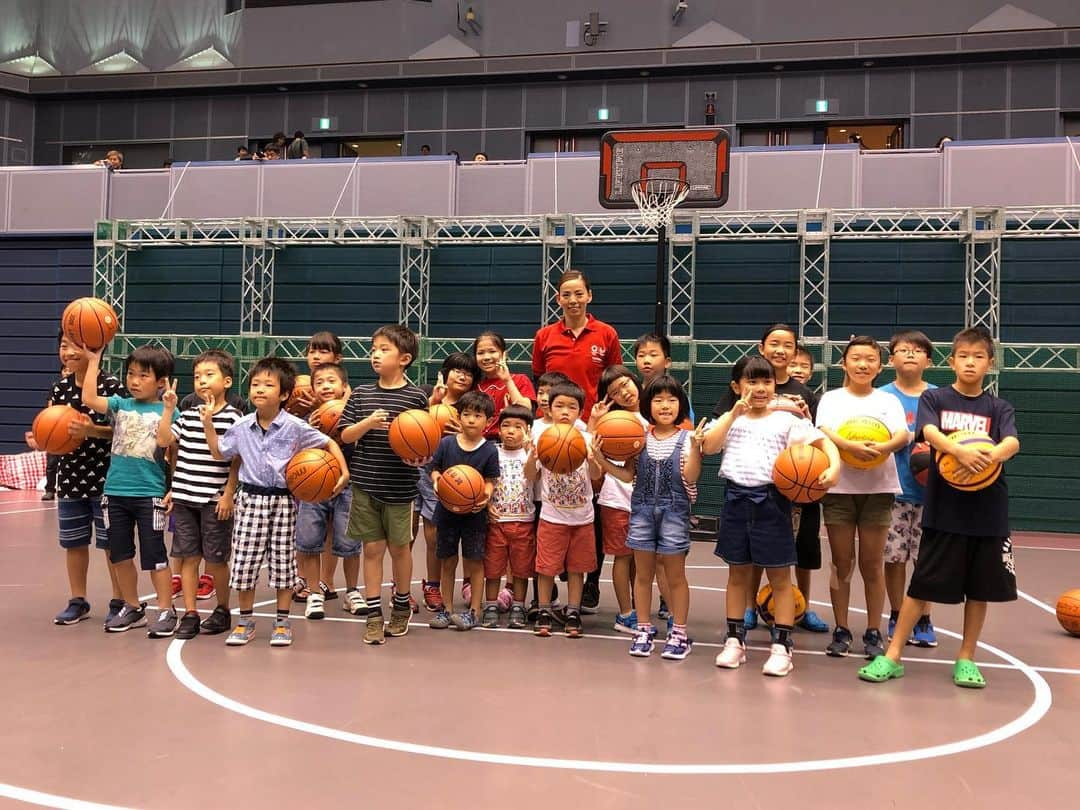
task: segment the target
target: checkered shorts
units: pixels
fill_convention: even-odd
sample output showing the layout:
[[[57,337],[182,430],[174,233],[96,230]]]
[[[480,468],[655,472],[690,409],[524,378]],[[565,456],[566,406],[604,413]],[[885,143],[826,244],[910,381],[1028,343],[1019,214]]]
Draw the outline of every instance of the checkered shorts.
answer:
[[[292,588],[297,578],[293,544],[297,511],[296,503],[291,495],[259,495],[241,490],[236,494],[234,515],[233,548],[230,581],[230,587],[237,590],[251,590],[256,587],[259,571],[264,561],[269,555],[269,587],[278,590]]]

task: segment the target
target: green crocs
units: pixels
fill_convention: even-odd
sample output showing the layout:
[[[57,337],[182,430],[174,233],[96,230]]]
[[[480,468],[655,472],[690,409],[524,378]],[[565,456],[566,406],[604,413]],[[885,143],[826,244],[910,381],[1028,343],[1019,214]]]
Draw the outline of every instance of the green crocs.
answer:
[[[895,662],[884,655],[878,655],[868,664],[858,670],[858,677],[865,681],[879,683],[903,677],[905,670],[903,665]]]
[[[968,659],[959,659],[955,662],[953,674],[953,681],[956,686],[966,688],[981,689],[986,687],[986,682],[978,668],[974,662]]]

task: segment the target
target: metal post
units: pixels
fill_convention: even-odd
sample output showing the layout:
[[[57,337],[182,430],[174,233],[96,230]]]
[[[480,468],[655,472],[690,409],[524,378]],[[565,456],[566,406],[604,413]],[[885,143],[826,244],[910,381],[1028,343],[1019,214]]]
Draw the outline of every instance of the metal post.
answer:
[[[269,335],[272,331],[273,298],[275,263],[275,249],[266,243],[270,226],[267,221],[252,221],[245,224],[242,246],[241,293],[241,318],[240,331],[242,336]]]
[[[690,233],[679,233],[677,229],[672,232],[667,240],[668,248],[668,302],[666,320],[667,337],[672,338],[681,337],[692,338],[694,333],[694,301],[696,266],[696,246],[699,229],[699,222],[696,214],[692,220]]]
[[[126,296],[127,248],[117,243],[123,232],[123,223],[116,221],[102,221],[97,224],[95,237],[93,279],[93,294],[110,304],[116,313],[121,332],[123,331]]]
[[[1004,212],[1000,209],[972,209],[970,225],[965,247],[965,328],[984,327],[998,345],[1000,341],[1000,297],[1002,238]],[[996,373],[989,380],[988,388],[996,394],[999,381]]]
[[[572,243],[570,238],[574,230],[573,216],[568,215],[550,215],[544,217],[542,228],[543,263],[542,268],[540,312],[540,328],[557,320],[561,315],[557,301],[558,295],[558,280],[571,266]]]
[[[665,326],[665,278],[668,274],[666,265],[667,231],[666,224],[662,223],[657,228],[655,287],[654,331],[659,335]]]
[[[828,329],[830,241],[832,226],[832,215],[830,210],[804,210],[799,212],[800,267],[799,288],[800,309],[799,314],[799,337],[808,346],[819,346],[822,354],[821,360],[826,370],[821,379],[821,390],[827,389],[827,370],[831,361],[831,355]]]
[[[421,339],[421,347],[426,345],[429,321],[430,271],[430,244],[427,238],[427,219],[423,217],[415,218],[401,217],[399,233],[401,242],[400,252],[399,301],[399,323],[412,329]],[[423,381],[429,359],[426,351],[421,351],[421,356],[413,366],[416,382]]]

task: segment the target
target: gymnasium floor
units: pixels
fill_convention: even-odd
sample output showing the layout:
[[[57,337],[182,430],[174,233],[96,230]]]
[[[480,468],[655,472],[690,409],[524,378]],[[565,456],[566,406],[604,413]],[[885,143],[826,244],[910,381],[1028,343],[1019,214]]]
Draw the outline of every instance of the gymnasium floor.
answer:
[[[880,686],[856,680],[860,659],[833,660],[821,654],[826,637],[799,632],[795,672],[785,680],[765,679],[759,672],[767,635],[754,630],[749,664],[735,673],[714,668],[726,575],[708,544],[696,543],[690,557],[692,655],[682,663],[628,657],[629,638],[611,631],[613,594],[605,584],[599,616],[586,619],[587,637],[580,641],[508,631],[431,631],[423,610],[408,636],[374,649],[360,644],[361,624],[330,603],[329,620],[310,625],[297,618],[293,648],[272,650],[267,643],[270,619],[260,620],[255,644],[227,650],[220,635],[186,642],[148,639],[142,630],[106,637],[100,625],[108,600],[102,558],[94,554],[90,576],[93,619],[72,627],[54,627],[50,619],[63,605],[66,589],[52,506],[31,493],[0,492],[0,608],[7,620],[3,643],[5,697],[0,798],[64,807],[305,807],[580,808],[788,807],[793,808],[1055,808],[1074,805],[1077,788],[1076,731],[1080,724],[1080,641],[1061,632],[1050,607],[1065,588],[1080,587],[1080,536],[1015,535],[1021,601],[991,611],[979,660],[990,683],[983,692],[957,689],[950,680],[960,610],[936,610],[941,647],[911,653],[905,679]],[[817,577],[814,598],[827,601],[824,576]],[[857,576],[852,599],[862,598]]]

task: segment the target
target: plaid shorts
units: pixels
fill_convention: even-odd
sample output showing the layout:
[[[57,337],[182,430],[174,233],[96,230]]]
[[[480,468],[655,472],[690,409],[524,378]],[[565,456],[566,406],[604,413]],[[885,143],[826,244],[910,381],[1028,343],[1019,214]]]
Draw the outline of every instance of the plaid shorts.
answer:
[[[269,556],[269,587],[276,590],[292,588],[297,579],[293,540],[296,523],[297,507],[292,495],[258,495],[241,489],[236,495],[234,512],[233,551],[230,580],[230,587],[237,590],[253,590],[256,586],[260,569],[264,561]]]

